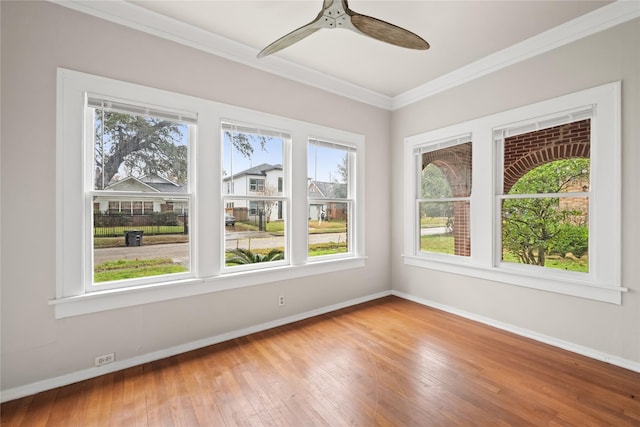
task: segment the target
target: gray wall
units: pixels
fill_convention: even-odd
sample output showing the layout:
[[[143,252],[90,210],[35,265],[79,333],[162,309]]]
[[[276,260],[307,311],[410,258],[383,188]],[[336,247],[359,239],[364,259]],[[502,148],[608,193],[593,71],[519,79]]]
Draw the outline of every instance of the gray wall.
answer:
[[[116,351],[117,360],[124,360],[369,295],[390,290],[389,233],[390,212],[387,196],[390,192],[388,138],[390,131],[390,112],[337,96],[177,44],[78,13],[51,3],[2,1],[1,5],[2,69],[2,216],[1,220],[2,294],[2,391],[94,367],[94,356]],[[244,107],[362,134],[366,137],[366,236],[367,267],[323,275],[57,320],[48,302],[55,294],[55,206],[56,66],[123,80]],[[286,295],[287,306],[277,307],[277,295]]]
[[[630,289],[620,306],[403,265],[402,257],[402,236],[401,209],[393,209],[391,241],[393,289],[413,296],[501,322],[631,361],[640,362],[640,265],[638,261],[640,234],[638,215],[640,208],[640,167],[640,53],[637,44],[640,39],[640,19],[630,22],[512,66],[394,112],[392,122],[392,189],[402,188],[403,152],[404,137],[618,80],[622,80],[622,175],[623,179],[622,210],[622,284]],[[396,191],[391,194],[392,206],[402,206],[402,192]]]
[[[635,45],[640,38],[639,19],[497,72],[392,113],[337,96],[180,45],[81,14],[50,3],[0,1],[2,32],[1,253],[2,391],[92,368],[95,356],[115,351],[119,360],[133,359],[158,351],[384,291],[395,290],[640,363],[640,298],[638,294],[640,225],[637,220],[640,202],[637,186],[640,176],[640,52]],[[56,320],[48,303],[55,293],[55,87],[57,66],[160,88],[364,134],[366,138],[366,253],[369,258],[365,268]],[[616,80],[623,80],[623,285],[631,289],[619,306],[412,267],[402,264],[402,157],[404,137]],[[275,307],[276,295],[287,295],[286,307]]]

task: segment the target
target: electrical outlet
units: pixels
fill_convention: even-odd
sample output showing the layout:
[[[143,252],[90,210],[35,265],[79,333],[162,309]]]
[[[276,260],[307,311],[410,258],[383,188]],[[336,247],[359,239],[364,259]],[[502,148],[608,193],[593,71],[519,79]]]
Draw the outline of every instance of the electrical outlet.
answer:
[[[98,367],[108,364],[113,363],[115,360],[115,353],[109,353],[109,354],[98,356],[95,359],[95,366]]]
[[[278,305],[280,306],[284,306],[285,304],[285,297],[283,296],[279,296],[278,299]]]

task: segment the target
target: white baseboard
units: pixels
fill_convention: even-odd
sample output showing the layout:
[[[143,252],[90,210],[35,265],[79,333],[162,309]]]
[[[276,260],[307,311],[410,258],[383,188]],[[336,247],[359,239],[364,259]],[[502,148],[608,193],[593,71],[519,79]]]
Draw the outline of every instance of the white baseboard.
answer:
[[[41,392],[96,377],[146,363],[162,359],[226,341],[288,324],[380,298],[391,295],[391,291],[384,291],[379,293],[369,295],[283,318],[222,334],[212,337],[172,347],[158,351],[115,362],[101,367],[90,368],[56,377],[5,390],[0,393],[0,402],[4,402],[35,394]]]
[[[503,330],[575,353],[633,371],[640,372],[640,363],[609,354],[590,348],[539,333],[472,313],[422,298],[401,292],[392,290],[391,294],[414,302],[440,310]]]

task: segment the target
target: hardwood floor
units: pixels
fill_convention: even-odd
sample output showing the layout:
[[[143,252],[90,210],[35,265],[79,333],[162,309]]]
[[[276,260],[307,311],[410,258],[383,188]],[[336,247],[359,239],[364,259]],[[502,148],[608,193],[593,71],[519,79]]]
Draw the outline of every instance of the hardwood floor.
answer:
[[[5,403],[1,407],[1,426],[416,426],[608,426],[640,426],[640,374],[590,359],[395,297],[382,299],[180,355]]]

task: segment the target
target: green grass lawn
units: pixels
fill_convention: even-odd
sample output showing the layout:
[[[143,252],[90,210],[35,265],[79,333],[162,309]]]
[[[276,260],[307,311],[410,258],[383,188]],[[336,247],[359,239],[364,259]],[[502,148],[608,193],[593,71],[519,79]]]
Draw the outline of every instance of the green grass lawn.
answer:
[[[309,250],[308,254],[310,257],[343,253],[347,253],[347,246],[346,242],[329,242],[323,243],[313,244],[309,245]]]
[[[345,232],[346,230],[346,221],[327,221],[309,220],[308,224],[309,234],[315,234],[326,233]],[[276,235],[284,235],[284,221],[271,221],[266,224],[266,232]],[[258,224],[241,222],[236,222],[234,229],[237,231],[251,231],[249,230],[258,231]]]
[[[424,251],[447,254],[454,254],[454,239],[451,233],[446,234],[421,236],[421,240],[420,249]]]
[[[183,272],[188,270],[183,266],[174,262],[169,258],[155,258],[157,259],[139,260],[123,260],[109,261],[95,266],[94,271],[94,282],[101,282],[153,276]]]
[[[425,228],[442,227],[446,226],[447,222],[447,217],[421,217],[420,220],[420,224],[421,228]]]
[[[422,251],[432,252],[446,254],[454,254],[454,238],[452,233],[440,235],[421,236],[421,240],[420,247]],[[568,258],[558,258],[554,257],[545,259],[545,267],[556,269],[580,272],[588,272],[588,260],[575,260]],[[516,263],[520,263],[517,257],[509,253],[505,253],[503,256],[504,261]]]

